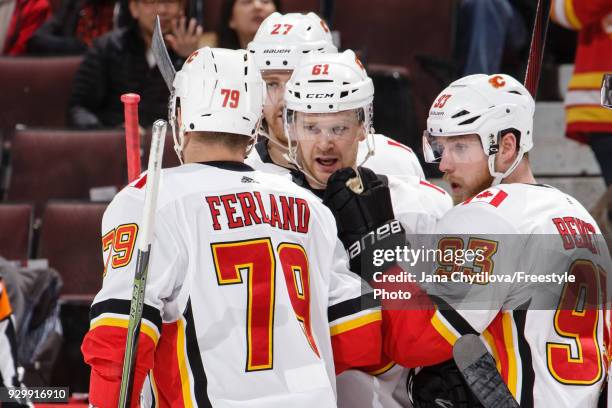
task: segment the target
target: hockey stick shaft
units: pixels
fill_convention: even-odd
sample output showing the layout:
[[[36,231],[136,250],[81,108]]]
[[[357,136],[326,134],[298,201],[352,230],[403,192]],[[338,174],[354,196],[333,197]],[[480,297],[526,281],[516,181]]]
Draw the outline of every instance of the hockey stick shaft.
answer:
[[[159,119],[153,126],[151,149],[149,155],[144,207],[138,244],[137,259],[128,326],[119,400],[119,408],[129,407],[133,387],[135,363],[136,361],[142,314],[144,303],[148,266],[151,244],[153,237],[155,214],[165,137],[168,122]]]
[[[136,179],[141,172],[140,145],[140,136],[138,114],[138,105],[141,97],[137,94],[132,93],[122,94],[121,99],[124,105],[125,132],[128,174],[128,181],[131,182]]]
[[[470,389],[480,402],[484,408],[518,408],[519,405],[504,382],[496,367],[495,361],[486,348],[478,336],[471,334],[466,334],[459,338],[453,347],[453,357],[459,369]]]
[[[546,39],[548,28],[551,5],[551,0],[538,0],[535,20],[532,35],[529,54],[525,76],[524,85],[534,98],[536,97],[541,71]]]

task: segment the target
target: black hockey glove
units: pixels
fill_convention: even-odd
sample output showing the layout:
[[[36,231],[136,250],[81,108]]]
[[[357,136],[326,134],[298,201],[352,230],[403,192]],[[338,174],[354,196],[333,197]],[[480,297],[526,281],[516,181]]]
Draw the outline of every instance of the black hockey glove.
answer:
[[[351,168],[345,168],[337,171],[329,177],[324,195],[323,202],[332,212],[336,220],[338,231],[338,235],[348,252],[352,271],[360,275],[368,282],[372,275],[375,271],[385,271],[391,263],[375,267],[372,263],[374,249],[394,249],[405,244],[405,233],[399,222],[395,218],[391,201],[389,188],[385,179],[375,174],[372,170],[361,167],[358,169],[361,179],[361,186],[359,184],[355,170]]]
[[[467,408],[482,408],[482,406],[474,394],[470,390],[461,373],[453,360],[449,360],[433,366],[423,367],[416,375],[412,369],[410,372],[407,385],[410,398],[415,408],[437,408],[444,407]]]

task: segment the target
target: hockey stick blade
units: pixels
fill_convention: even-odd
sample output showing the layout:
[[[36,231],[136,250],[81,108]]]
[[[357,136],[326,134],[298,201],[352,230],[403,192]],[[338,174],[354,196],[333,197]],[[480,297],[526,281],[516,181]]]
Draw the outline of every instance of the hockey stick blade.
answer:
[[[609,109],[612,109],[612,74],[606,73],[603,78],[601,89],[601,105]]]
[[[467,334],[458,339],[453,348],[453,358],[471,390],[485,408],[513,408],[520,407],[507,387],[498,371],[494,360],[485,347],[480,338],[473,334]]]
[[[153,126],[151,149],[149,155],[143,215],[138,241],[138,250],[128,326],[118,407],[123,408],[129,407],[133,386],[134,372],[145,294],[149,257],[154,227],[156,206],[164,145],[167,126],[167,122],[163,120],[157,120]]]
[[[176,71],[169,56],[163,37],[160,20],[159,16],[156,16],[156,20],[154,30],[152,37],[152,43],[151,48],[159,70],[170,92],[172,92],[174,78],[176,74]]]

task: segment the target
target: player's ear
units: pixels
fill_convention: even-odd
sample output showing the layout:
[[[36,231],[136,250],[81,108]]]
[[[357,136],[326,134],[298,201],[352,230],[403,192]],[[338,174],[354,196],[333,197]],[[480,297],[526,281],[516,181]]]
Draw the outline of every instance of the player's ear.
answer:
[[[361,126],[359,129],[358,138],[359,142],[361,142],[365,140],[367,136],[366,130],[364,126]]]
[[[497,156],[501,156],[501,160],[503,164],[511,164],[515,159],[518,148],[518,142],[516,136],[511,132],[507,132],[501,137],[500,146],[500,150]]]

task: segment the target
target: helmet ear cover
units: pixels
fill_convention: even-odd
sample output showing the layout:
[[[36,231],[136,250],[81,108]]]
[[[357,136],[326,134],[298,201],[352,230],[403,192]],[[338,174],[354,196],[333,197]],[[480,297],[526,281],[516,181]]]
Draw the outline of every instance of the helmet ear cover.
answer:
[[[504,135],[510,133],[514,135],[516,139],[516,150],[518,151],[520,144],[521,136],[521,132],[514,128],[509,128],[501,130],[497,133],[496,143],[489,145],[488,150],[488,156],[498,153],[499,151],[501,141]]]

